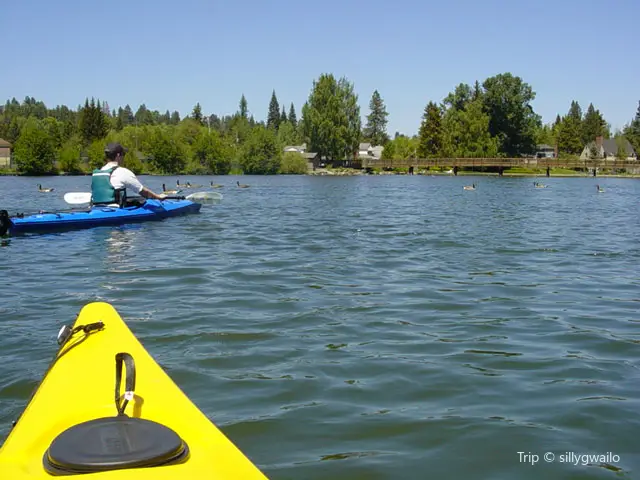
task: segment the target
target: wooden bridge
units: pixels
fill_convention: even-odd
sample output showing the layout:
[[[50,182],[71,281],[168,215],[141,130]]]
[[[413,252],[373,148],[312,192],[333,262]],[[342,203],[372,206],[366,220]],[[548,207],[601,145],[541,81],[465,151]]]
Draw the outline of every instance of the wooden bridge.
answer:
[[[640,170],[640,160],[619,160],[591,159],[585,160],[550,158],[436,158],[388,160],[389,159],[362,158],[362,168],[376,168],[380,169],[389,168],[397,168],[446,167],[450,168],[463,167],[496,167],[500,169],[519,167],[533,169],[565,168],[570,169],[578,168],[587,170],[616,169],[627,169]]]

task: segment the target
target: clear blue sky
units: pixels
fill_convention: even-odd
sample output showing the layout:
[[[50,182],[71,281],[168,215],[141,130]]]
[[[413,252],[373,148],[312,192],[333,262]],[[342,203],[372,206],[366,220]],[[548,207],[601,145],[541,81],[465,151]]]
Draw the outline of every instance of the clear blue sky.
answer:
[[[241,94],[245,93],[250,111],[258,121],[265,118],[273,88],[281,104],[294,102],[298,116],[315,80],[322,72],[346,77],[353,82],[365,117],[372,92],[378,88],[389,111],[388,132],[416,133],[427,101],[439,101],[460,82],[471,83],[508,71],[530,83],[537,95],[533,105],[546,123],[554,120],[557,113],[565,114],[574,98],[585,110],[592,101],[615,130],[633,118],[640,99],[640,65],[638,61],[640,0],[482,0],[350,0],[313,2],[306,0],[179,0],[114,0],[98,2],[86,0],[3,0],[0,14],[3,57],[0,78],[0,102],[14,96],[21,101],[27,94],[45,102],[50,108],[60,103],[75,107],[91,96],[108,101],[111,108],[130,104],[134,110],[143,102],[151,109],[178,111],[184,117],[198,101],[205,113],[230,114],[236,111]]]

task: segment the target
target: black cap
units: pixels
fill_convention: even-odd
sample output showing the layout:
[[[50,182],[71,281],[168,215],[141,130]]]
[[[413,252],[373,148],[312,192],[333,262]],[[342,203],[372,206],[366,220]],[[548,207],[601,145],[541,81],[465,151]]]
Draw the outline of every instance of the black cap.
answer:
[[[105,154],[110,155],[115,155],[119,153],[123,155],[124,155],[124,153],[128,152],[128,148],[123,147],[120,143],[114,142],[108,144],[105,148]]]

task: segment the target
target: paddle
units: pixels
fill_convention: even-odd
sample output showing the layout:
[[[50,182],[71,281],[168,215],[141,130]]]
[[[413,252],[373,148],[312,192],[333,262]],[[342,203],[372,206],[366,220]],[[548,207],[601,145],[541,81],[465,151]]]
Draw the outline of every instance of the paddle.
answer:
[[[222,194],[215,192],[208,192],[205,191],[201,192],[197,192],[184,196],[169,196],[165,197],[165,200],[188,200],[200,203],[214,204],[219,203],[223,196]],[[74,205],[87,204],[91,202],[91,192],[69,192],[64,195],[64,199],[66,203]]]
[[[64,198],[65,202],[73,205],[80,204],[87,204],[91,202],[91,193],[87,192],[70,192],[65,194],[63,198]]]

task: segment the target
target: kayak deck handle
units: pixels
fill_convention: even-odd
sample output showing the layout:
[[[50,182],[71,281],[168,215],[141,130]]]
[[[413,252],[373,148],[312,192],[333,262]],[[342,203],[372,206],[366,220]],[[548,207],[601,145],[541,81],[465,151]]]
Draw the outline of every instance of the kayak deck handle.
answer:
[[[130,400],[133,400],[136,380],[136,376],[135,363],[132,356],[128,353],[122,352],[116,354],[115,358],[116,362],[116,376],[115,397],[116,407],[118,412],[118,416],[126,416],[125,411],[127,405]],[[125,391],[122,403],[121,400],[120,390],[122,381],[122,374],[123,366],[125,366]]]

